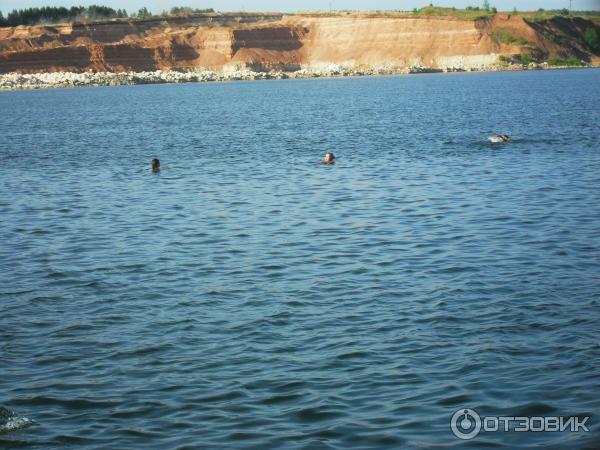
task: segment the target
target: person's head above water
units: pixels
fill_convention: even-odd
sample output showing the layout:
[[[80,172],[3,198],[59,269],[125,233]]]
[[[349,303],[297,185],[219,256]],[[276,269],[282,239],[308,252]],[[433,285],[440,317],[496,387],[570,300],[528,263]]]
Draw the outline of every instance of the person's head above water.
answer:
[[[152,160],[152,170],[153,172],[157,172],[160,171],[160,163],[159,159],[156,159],[156,158]]]
[[[327,152],[324,157],[323,162],[325,164],[333,164],[335,159],[335,158],[334,154],[330,151],[327,151]]]

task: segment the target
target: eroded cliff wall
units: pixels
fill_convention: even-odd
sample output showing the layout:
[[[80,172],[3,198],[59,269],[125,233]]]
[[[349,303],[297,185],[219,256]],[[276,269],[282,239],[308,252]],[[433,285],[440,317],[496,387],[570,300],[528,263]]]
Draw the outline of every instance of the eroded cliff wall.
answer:
[[[519,16],[499,14],[487,19],[467,20],[451,17],[415,17],[410,15],[395,17],[375,17],[355,15],[326,17],[267,15],[236,17],[182,17],[163,20],[135,21],[119,21],[87,25],[71,25],[0,28],[0,73],[17,72],[27,73],[65,71],[81,72],[88,71],[122,72],[200,67],[219,71],[230,66],[246,66],[258,70],[296,70],[302,67],[316,67],[331,64],[360,68],[371,67],[399,67],[422,66],[434,68],[481,68],[497,62],[499,55],[514,55],[525,51],[540,60],[552,55],[560,57],[572,55],[588,60],[594,56],[585,45],[583,37],[586,29],[597,25],[582,19],[557,18],[531,24]]]

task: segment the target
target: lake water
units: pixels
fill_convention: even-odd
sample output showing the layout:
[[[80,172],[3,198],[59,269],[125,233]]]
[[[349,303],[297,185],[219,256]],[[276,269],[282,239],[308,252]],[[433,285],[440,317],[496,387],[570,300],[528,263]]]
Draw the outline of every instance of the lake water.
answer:
[[[465,74],[93,88],[0,93],[0,153],[0,405],[37,424],[0,433],[0,447],[49,448],[285,448],[296,449],[395,448],[598,448],[600,437],[600,70]],[[450,417],[460,408],[474,408],[481,416],[589,416],[589,432],[567,433],[483,432],[470,442],[457,439],[450,431]],[[492,145],[485,140],[492,131],[510,133],[513,143]],[[328,148],[338,156],[334,167],[318,164]],[[150,160],[159,156],[163,171],[151,174]]]

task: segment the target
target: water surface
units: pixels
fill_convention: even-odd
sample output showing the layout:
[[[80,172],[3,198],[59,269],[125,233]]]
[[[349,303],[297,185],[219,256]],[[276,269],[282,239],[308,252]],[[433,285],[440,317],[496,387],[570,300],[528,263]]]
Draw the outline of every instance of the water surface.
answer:
[[[596,70],[561,71],[115,87],[1,93],[0,150],[0,405],[35,421],[35,426],[0,435],[0,446],[32,448],[310,448],[597,448],[600,381],[599,301],[600,295],[600,72]],[[590,433],[485,433],[466,443],[450,433],[450,416],[461,407],[475,408],[481,415],[592,415]],[[513,143],[493,146],[485,141],[489,132],[507,132]],[[337,153],[334,167],[318,164],[327,148]],[[159,156],[164,170],[151,174],[150,160]]]

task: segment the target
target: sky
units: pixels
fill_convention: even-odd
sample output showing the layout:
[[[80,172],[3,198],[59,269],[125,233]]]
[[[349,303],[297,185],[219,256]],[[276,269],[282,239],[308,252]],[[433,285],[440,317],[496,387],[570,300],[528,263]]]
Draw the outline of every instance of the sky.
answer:
[[[346,9],[357,10],[374,10],[378,9],[389,10],[410,10],[428,5],[432,0],[289,0],[284,2],[280,0],[160,0],[12,0],[0,0],[0,11],[7,12],[13,9],[44,6],[69,6],[96,4],[105,5],[117,9],[124,8],[129,12],[135,11],[143,6],[148,7],[154,14],[175,6],[189,6],[199,8],[213,8],[218,11],[279,11],[284,12],[308,10]],[[489,0],[491,6],[495,6],[500,10],[510,11],[515,7],[519,10],[556,9],[569,8],[569,0]],[[437,6],[450,6],[461,7],[482,5],[484,0],[438,0],[432,2]],[[571,0],[573,10],[600,10],[600,0]]]

